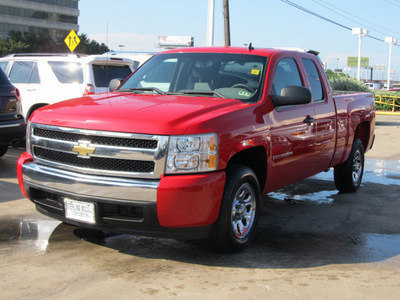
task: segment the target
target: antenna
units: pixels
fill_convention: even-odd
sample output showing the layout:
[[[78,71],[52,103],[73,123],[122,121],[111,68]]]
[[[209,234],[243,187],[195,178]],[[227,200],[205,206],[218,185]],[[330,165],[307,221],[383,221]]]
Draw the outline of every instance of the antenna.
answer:
[[[248,49],[249,51],[254,50],[254,47],[253,47],[251,42],[248,46]]]

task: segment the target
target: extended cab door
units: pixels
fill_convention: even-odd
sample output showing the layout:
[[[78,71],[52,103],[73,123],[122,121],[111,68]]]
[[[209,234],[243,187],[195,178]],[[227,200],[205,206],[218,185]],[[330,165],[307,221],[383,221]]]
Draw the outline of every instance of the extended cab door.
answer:
[[[309,176],[313,174],[316,168],[314,166],[315,142],[314,108],[312,103],[306,103],[308,104],[292,105],[281,107],[276,107],[269,115],[270,124],[271,142],[272,157],[269,159],[270,163],[270,167],[267,173],[269,185],[267,190],[274,190],[290,184]],[[306,81],[302,77],[299,66],[299,62],[293,57],[283,57],[276,64],[271,95],[273,100],[275,95],[280,95],[283,88],[287,86],[306,86]]]
[[[314,166],[318,169],[317,172],[318,172],[328,169],[334,155],[336,143],[336,112],[335,105],[333,101],[330,89],[326,88],[325,87],[329,86],[320,64],[316,57],[314,59],[308,58],[301,58],[312,95],[315,114],[314,118],[315,120],[314,126],[316,131],[315,142],[315,149]]]

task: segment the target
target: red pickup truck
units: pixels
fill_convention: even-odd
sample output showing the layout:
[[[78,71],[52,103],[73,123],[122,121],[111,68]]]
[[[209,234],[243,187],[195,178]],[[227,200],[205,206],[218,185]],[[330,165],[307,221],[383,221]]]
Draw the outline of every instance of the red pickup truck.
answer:
[[[19,158],[17,165],[19,183],[23,194],[35,203],[38,211],[67,223],[98,229],[164,237],[172,237],[185,239],[210,238],[217,248],[229,252],[241,250],[251,242],[256,230],[263,195],[333,167],[336,186],[340,192],[355,192],[361,184],[364,166],[364,152],[371,148],[374,140],[375,114],[374,96],[368,93],[333,96],[316,52],[225,47],[170,50],[156,55],[139,68],[113,92],[73,99],[44,107],[33,114],[28,125],[27,151]]]

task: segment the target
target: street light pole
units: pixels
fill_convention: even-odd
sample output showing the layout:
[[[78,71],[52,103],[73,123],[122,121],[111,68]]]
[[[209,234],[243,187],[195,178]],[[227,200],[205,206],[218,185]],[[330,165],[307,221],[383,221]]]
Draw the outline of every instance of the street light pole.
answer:
[[[392,37],[385,37],[385,42],[388,43],[389,43],[389,57],[388,68],[387,85],[387,89],[390,89],[390,83],[391,65],[392,49],[392,45],[396,45],[397,43],[397,39]]]
[[[214,45],[214,13],[215,9],[214,4],[214,0],[208,0],[208,10],[207,29],[207,38],[206,44],[209,48],[210,47]]]
[[[362,37],[368,36],[368,31],[367,29],[357,28],[353,28],[352,30],[352,34],[354,35],[358,35],[359,37],[358,57],[358,65],[357,80],[360,81],[361,63],[361,45]]]

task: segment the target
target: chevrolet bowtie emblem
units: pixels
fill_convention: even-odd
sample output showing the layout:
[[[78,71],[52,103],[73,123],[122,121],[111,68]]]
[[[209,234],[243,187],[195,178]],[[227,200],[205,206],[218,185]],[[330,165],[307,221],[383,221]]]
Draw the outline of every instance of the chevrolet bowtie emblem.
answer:
[[[89,154],[93,154],[95,152],[96,148],[94,147],[89,147],[90,141],[78,141],[79,145],[75,145],[72,149],[72,151],[77,152],[78,152],[78,157],[83,158],[90,158]]]

